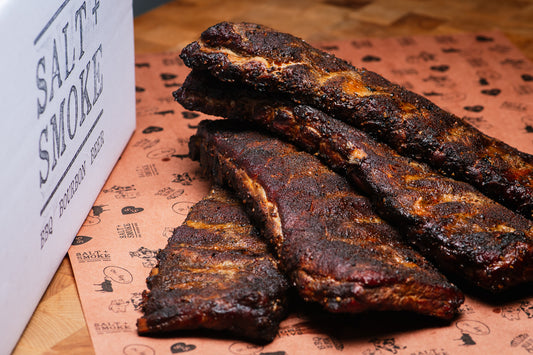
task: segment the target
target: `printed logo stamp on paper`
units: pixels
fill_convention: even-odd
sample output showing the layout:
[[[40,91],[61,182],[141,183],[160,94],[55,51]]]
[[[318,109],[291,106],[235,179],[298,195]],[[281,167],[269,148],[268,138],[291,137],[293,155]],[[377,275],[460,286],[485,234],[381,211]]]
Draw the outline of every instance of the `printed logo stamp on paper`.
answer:
[[[180,201],[182,202],[177,202],[172,205],[172,210],[179,215],[187,215],[187,214],[189,210],[194,204],[194,202],[184,201]]]
[[[443,348],[432,348],[430,349],[419,350],[412,352],[410,352],[410,355],[450,355],[451,353],[447,351]]]
[[[128,223],[116,226],[116,230],[119,237],[121,239],[142,238],[142,234],[140,230],[139,226],[137,222],[132,222],[134,223]]]
[[[237,355],[254,355],[260,353],[264,348],[263,346],[250,343],[246,342],[235,342],[230,345],[228,349],[230,353]]]
[[[484,336],[490,334],[490,329],[487,325],[482,322],[475,320],[460,320],[456,322],[456,326],[461,332],[461,336],[458,340],[462,341],[462,345],[466,345],[467,346],[472,345],[476,345],[475,336]]]
[[[104,321],[100,322],[95,322],[93,325],[96,333],[100,335],[105,334],[109,334],[125,332],[131,332],[135,331],[135,327],[124,321]]]
[[[83,236],[79,235],[75,237],[72,243],[73,246],[80,245],[84,244],[92,240],[92,237],[88,236]]]
[[[175,343],[170,347],[171,353],[175,354],[179,353],[183,353],[195,350],[196,349],[196,345],[188,343],[180,342],[176,342],[178,343]]]
[[[338,340],[329,336],[314,336],[313,339],[313,343],[316,348],[320,350],[323,350],[334,349],[338,351],[342,351],[344,349],[344,345]]]
[[[520,348],[524,349],[527,353],[533,353],[533,337],[531,336],[527,333],[523,333],[516,336],[511,340],[510,345],[513,348]]]
[[[185,190],[183,189],[175,189],[171,187],[165,187],[158,190],[155,194],[156,196],[160,196],[165,197],[169,200],[178,198],[179,197],[183,194]]]
[[[136,168],[137,176],[140,178],[151,177],[160,175],[159,174],[159,172],[155,164],[144,164],[146,165],[138,166]]]
[[[123,354],[126,355],[154,355],[156,354],[155,350],[151,347],[147,345],[143,344],[129,344],[123,348]]]
[[[126,269],[122,267],[116,266],[108,266],[103,269],[104,278],[104,282],[94,284],[94,286],[100,287],[94,290],[97,292],[114,292],[113,282],[120,284],[130,284],[133,280],[133,276],[131,272]]]
[[[111,254],[106,250],[87,250],[85,251],[76,253],[76,258],[79,263],[92,262],[112,261],[111,260]]]

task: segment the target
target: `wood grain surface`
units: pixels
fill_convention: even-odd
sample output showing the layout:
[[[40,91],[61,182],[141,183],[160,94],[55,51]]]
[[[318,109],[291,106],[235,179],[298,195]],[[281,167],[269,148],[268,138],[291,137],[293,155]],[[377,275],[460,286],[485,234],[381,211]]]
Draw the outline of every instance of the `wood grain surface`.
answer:
[[[175,0],[136,18],[134,24],[136,53],[166,52],[178,50],[198,37],[201,31],[222,20],[256,22],[292,33],[310,42],[337,39],[434,34],[447,34],[477,31],[500,30],[531,60],[533,60],[533,0],[314,0],[280,0],[260,1],[238,0]],[[67,257],[63,261],[14,351],[14,354],[94,354],[78,296],[70,262]]]

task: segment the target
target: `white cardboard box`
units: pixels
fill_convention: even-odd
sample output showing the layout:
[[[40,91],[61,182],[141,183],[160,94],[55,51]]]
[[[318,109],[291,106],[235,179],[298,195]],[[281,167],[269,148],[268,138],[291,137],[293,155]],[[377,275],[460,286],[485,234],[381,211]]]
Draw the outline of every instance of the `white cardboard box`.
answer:
[[[135,97],[132,0],[99,0],[1,0],[0,5],[0,115],[0,241],[0,262],[2,273],[0,280],[0,305],[4,320],[0,340],[0,354],[9,353],[14,347],[51,279],[133,131],[135,126]]]

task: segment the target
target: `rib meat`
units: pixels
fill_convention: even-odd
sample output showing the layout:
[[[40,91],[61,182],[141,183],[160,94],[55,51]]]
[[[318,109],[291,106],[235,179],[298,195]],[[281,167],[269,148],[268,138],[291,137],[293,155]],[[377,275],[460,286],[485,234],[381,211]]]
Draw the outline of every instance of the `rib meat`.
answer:
[[[401,156],[387,146],[376,142],[365,133],[310,107],[259,96],[254,93],[220,82],[204,72],[197,72],[193,70],[183,85],[175,94],[176,99],[188,109],[201,111],[210,114],[233,118],[240,117],[257,123],[308,151],[320,155],[332,168],[346,173],[349,179],[372,196],[373,201],[382,217],[398,226],[401,231],[426,257],[433,260],[445,272],[466,279],[469,283],[494,292],[503,291],[519,284],[533,281],[533,222],[486,197],[469,184],[444,177],[425,165]]]
[[[279,140],[246,128],[244,122],[220,120],[201,122],[197,133],[190,141],[190,153],[219,184],[226,183],[234,189],[275,250],[282,269],[304,300],[321,304],[327,310],[333,312],[359,312],[367,310],[406,310],[448,319],[452,318],[463,299],[462,293],[415,251],[401,243],[399,234],[375,214],[368,199],[356,193],[345,179],[330,170],[315,157]]]
[[[346,62],[311,46],[299,38],[258,25],[245,23],[235,24],[224,22],[212,27],[203,32],[200,39],[188,45],[182,52],[181,56],[187,66],[195,69],[208,70],[220,80],[247,84],[258,91],[281,93],[297,102],[310,105],[366,131],[389,145],[401,154],[423,161],[445,175],[469,182],[485,194],[533,220],[533,157],[481,132],[457,116],[443,110],[425,98],[390,82],[376,73],[354,67]]]
[[[175,230],[166,247],[157,254],[158,263],[147,280],[149,290],[143,293],[143,317],[138,320],[138,333],[144,335],[178,330],[204,328],[231,332],[239,336],[260,342],[272,341],[277,333],[280,321],[286,316],[288,283],[278,269],[277,261],[272,257],[265,242],[261,240],[244,211],[241,204],[223,189],[215,187],[207,197],[192,207],[184,223]]]

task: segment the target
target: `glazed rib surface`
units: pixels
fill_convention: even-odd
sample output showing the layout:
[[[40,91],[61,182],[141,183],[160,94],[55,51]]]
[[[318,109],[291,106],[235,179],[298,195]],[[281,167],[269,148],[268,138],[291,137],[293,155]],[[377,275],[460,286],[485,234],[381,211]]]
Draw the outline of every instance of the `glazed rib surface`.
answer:
[[[279,140],[246,128],[244,122],[220,120],[218,121],[201,121],[197,134],[190,139],[191,157],[199,160],[206,171],[219,184],[228,184],[235,190],[276,251],[282,269],[304,300],[321,304],[327,310],[333,312],[359,312],[369,310],[406,310],[447,319],[452,318],[463,301],[462,293],[415,251],[402,243],[399,234],[375,214],[368,199],[356,193],[346,180],[326,167],[315,157]]]
[[[427,166],[401,156],[384,144],[378,143],[365,133],[331,117],[311,107],[259,96],[237,87],[220,82],[205,72],[193,71],[175,94],[176,99],[188,109],[231,118],[240,117],[257,123],[312,153],[319,154],[328,165],[347,174],[348,178],[370,195],[381,216],[397,225],[410,242],[418,248],[424,256],[434,261],[443,271],[461,278],[471,284],[493,292],[505,291],[515,286],[533,281],[533,222],[486,197],[468,184],[444,177]]]
[[[148,290],[143,295],[143,316],[138,321],[138,332],[142,335],[154,334],[187,329],[209,329],[230,332],[244,338],[260,342],[269,342],[276,336],[280,321],[286,316],[288,283],[278,269],[278,263],[271,255],[265,242],[261,240],[239,202],[224,189],[215,186],[208,196],[192,207],[184,223],[175,230],[166,247],[157,255],[158,263],[147,280]]]
[[[344,61],[313,47],[296,37],[254,24],[222,22],[204,31],[199,39],[183,49],[181,56],[187,66],[195,69],[208,70],[220,80],[247,85],[258,91],[283,94],[298,103],[310,105],[366,131],[389,145],[401,154],[423,161],[442,173],[468,182],[485,194],[533,220],[533,157],[481,132],[460,118],[443,110],[425,98],[390,82],[376,73],[355,67]]]

